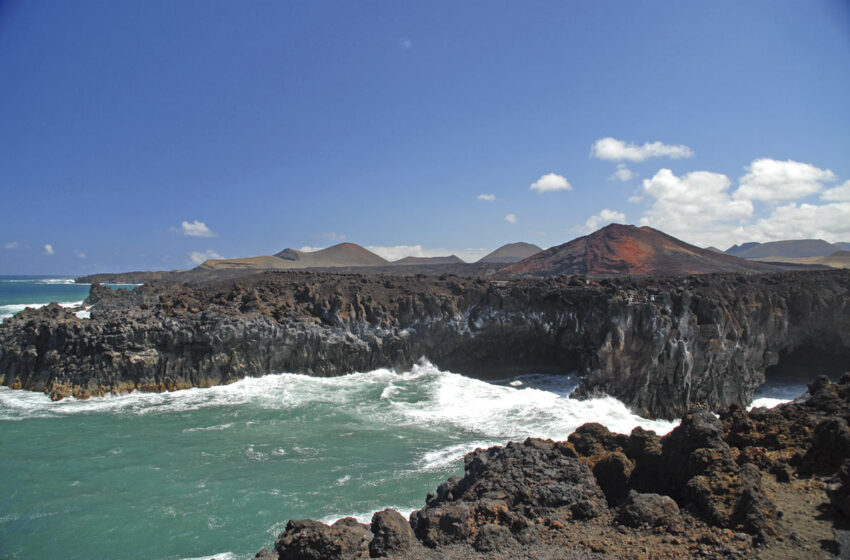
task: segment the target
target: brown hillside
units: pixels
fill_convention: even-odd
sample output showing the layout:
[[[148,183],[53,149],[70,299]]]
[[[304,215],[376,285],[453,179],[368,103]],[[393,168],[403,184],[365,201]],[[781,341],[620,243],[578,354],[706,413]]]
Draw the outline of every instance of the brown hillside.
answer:
[[[612,224],[591,234],[541,252],[502,269],[504,273],[543,276],[564,274],[611,275],[683,275],[722,272],[765,272],[783,270],[780,266],[746,260],[694,246],[652,228],[629,225]]]
[[[292,249],[286,249],[272,256],[251,257],[238,259],[208,260],[194,270],[202,271],[242,269],[240,270],[278,270],[312,268],[347,267],[376,266],[387,265],[388,261],[360,246],[352,243],[342,243],[325,249],[309,252]]]

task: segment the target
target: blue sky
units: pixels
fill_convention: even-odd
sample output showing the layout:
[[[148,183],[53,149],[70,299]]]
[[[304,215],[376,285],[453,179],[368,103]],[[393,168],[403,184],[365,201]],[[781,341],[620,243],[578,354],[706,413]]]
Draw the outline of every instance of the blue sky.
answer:
[[[733,242],[810,237],[850,242],[850,7],[846,1],[650,2],[139,2],[107,1],[29,2],[4,0],[0,6],[0,274],[56,273],[185,268],[206,256],[233,257],[273,253],[287,247],[322,247],[344,240],[371,247],[390,257],[453,252],[470,259],[504,243],[523,240],[548,248],[612,221],[651,225],[691,242],[725,248]]]

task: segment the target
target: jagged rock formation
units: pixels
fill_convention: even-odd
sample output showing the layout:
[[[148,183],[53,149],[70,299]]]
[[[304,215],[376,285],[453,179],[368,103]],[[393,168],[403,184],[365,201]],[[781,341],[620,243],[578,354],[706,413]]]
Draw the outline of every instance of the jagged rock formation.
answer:
[[[194,285],[149,285],[128,292],[93,286],[87,305],[92,305],[91,319],[81,319],[57,306],[26,310],[0,324],[0,383],[11,387],[43,391],[57,398],[139,390],[157,391],[222,384],[247,376],[286,371],[323,376],[388,367],[405,369],[424,356],[443,369],[488,378],[528,372],[578,372],[585,377],[575,395],[580,398],[603,392],[617,397],[642,414],[670,418],[683,414],[693,403],[705,403],[714,409],[751,400],[769,367],[813,354],[825,357],[826,366],[845,368],[850,350],[850,273],[843,270],[767,275],[709,275],[693,277],[589,280],[581,277],[492,281],[448,276],[387,277],[291,272],[265,273],[242,279]]]
[[[269,559],[422,558],[719,558],[845,558],[849,554],[847,534],[850,494],[850,375],[846,373],[837,384],[821,377],[809,386],[809,392],[795,403],[749,412],[737,406],[722,411],[719,418],[702,407],[689,410],[678,427],[665,437],[637,428],[628,435],[612,433],[599,424],[584,424],[564,442],[533,439],[469,453],[465,458],[464,477],[452,477],[427,496],[425,508],[412,512],[408,525],[400,515],[388,509],[375,514],[370,527],[347,517],[330,526],[313,521],[291,521],[276,542],[274,552],[263,550],[256,557]]]

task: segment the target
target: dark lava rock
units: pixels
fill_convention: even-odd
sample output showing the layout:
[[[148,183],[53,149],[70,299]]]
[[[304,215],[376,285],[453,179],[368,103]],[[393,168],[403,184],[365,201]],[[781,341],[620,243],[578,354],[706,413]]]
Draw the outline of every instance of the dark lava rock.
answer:
[[[673,499],[668,496],[664,496],[657,494],[644,494],[631,491],[616,520],[626,526],[635,528],[643,526],[650,526],[654,527],[661,526],[674,527],[679,525],[681,520],[679,507]]]
[[[554,517],[578,520],[594,518],[607,511],[607,504],[604,496],[588,466],[580,460],[564,455],[558,446],[549,441],[530,439],[522,444],[510,443],[506,446],[474,451],[465,457],[465,476],[440,486],[436,496],[431,496],[426,508],[411,514],[411,524],[417,537],[428,547],[458,542],[473,543],[480,528],[485,525],[499,525],[513,527],[518,531],[524,530],[536,520]]]
[[[272,551],[264,548],[258,551],[254,557],[254,559],[259,560],[278,560],[279,557],[276,551]]]
[[[592,471],[605,495],[609,505],[614,506],[621,504],[628,497],[630,477],[635,465],[623,453],[615,452],[606,455],[594,464]]]
[[[498,551],[502,552],[512,547],[516,546],[517,542],[509,528],[502,525],[487,524],[480,527],[476,536],[473,546],[476,550],[483,553],[494,552]]]
[[[345,518],[339,520],[330,526],[320,522],[311,520],[292,520],[288,522],[285,531],[276,539],[275,548],[281,560],[360,560],[369,558],[368,545],[372,535],[367,526],[359,523],[354,518]]]
[[[836,471],[843,462],[850,457],[850,427],[845,419],[837,416],[829,416],[815,427],[811,445],[802,460],[800,470],[805,473],[829,474]]]
[[[831,485],[828,492],[832,505],[846,517],[850,518],[850,460],[845,460],[838,472],[838,482]]]
[[[396,511],[391,509],[386,509],[373,515],[371,523],[371,531],[374,535],[369,545],[369,551],[372,557],[398,556],[404,553],[417,543],[416,538],[408,521]]]
[[[663,476],[668,485],[668,494],[676,497],[680,504],[685,504],[704,519],[717,526],[734,530],[741,529],[755,535],[760,539],[775,534],[775,520],[779,517],[775,507],[762,491],[759,470],[750,463],[741,466],[735,461],[731,448],[723,439],[723,424],[707,409],[695,409],[686,414],[680,425],[664,439],[663,452],[665,469]]]

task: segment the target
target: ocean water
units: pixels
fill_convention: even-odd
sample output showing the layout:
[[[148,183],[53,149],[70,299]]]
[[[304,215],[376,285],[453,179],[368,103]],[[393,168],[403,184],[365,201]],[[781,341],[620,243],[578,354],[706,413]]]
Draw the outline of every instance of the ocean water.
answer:
[[[425,495],[452,474],[462,474],[462,455],[472,450],[535,436],[565,439],[577,426],[590,421],[602,422],[614,431],[627,432],[638,425],[664,434],[676,423],[638,418],[612,397],[580,401],[567,398],[579,380],[574,376],[527,375],[495,382],[470,379],[423,362],[406,372],[378,370],[329,379],[283,373],[242,380],[227,386],[156,394],[138,393],[121,396],[52,402],[43,394],[0,388],[0,558],[133,559],[250,558],[260,547],[270,546],[290,518],[315,518],[329,522],[349,514],[368,522],[372,511],[394,506],[405,514],[424,505]],[[761,396],[780,402],[796,389],[777,389]]]
[[[81,305],[83,301],[88,295],[90,287],[86,284],[75,284],[73,278],[66,277],[0,276],[0,321],[11,316],[27,307],[39,307],[51,302],[57,302],[65,306],[72,306]]]

